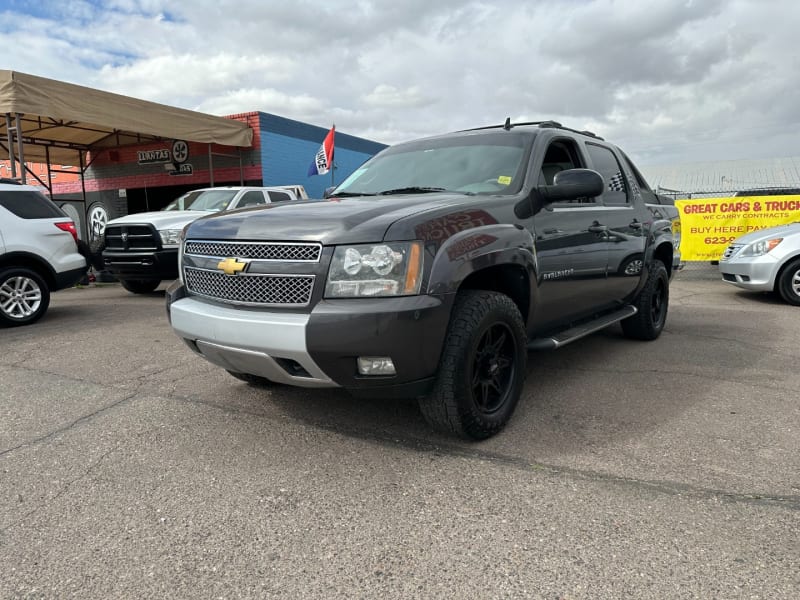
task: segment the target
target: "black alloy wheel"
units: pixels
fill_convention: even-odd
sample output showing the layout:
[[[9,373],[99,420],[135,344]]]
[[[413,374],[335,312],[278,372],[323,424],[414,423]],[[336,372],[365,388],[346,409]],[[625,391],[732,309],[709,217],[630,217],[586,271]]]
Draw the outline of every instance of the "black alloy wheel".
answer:
[[[490,415],[496,412],[508,399],[513,390],[513,384],[515,367],[515,344],[513,334],[510,327],[505,323],[499,322],[490,326],[479,340],[475,352],[475,358],[472,365],[472,393],[476,403],[476,407],[485,415]]]
[[[647,281],[632,304],[637,308],[637,313],[621,322],[623,333],[628,337],[643,340],[653,340],[659,337],[665,325],[668,311],[669,295],[669,277],[665,266],[662,261],[655,259],[649,267]]]
[[[436,429],[472,440],[486,439],[499,432],[509,420],[520,398],[524,384],[527,355],[527,336],[524,323],[517,306],[508,296],[498,292],[478,290],[459,291],[453,307],[433,390],[426,396],[418,399],[421,412],[430,425]]]

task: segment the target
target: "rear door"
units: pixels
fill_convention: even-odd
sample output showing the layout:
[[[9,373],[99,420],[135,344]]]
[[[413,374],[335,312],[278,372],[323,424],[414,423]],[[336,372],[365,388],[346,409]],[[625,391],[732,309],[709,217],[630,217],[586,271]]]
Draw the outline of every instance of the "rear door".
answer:
[[[636,208],[642,204],[639,190],[631,174],[626,172],[620,159],[613,148],[600,142],[586,141],[585,147],[590,163],[590,167],[601,174],[605,182],[604,192],[600,199],[602,205],[597,216],[597,223],[603,231],[608,249],[608,259],[605,271],[607,280],[606,284],[599,292],[598,298],[610,302],[622,300],[634,292],[639,282],[643,264],[647,233],[649,223],[643,212]]]

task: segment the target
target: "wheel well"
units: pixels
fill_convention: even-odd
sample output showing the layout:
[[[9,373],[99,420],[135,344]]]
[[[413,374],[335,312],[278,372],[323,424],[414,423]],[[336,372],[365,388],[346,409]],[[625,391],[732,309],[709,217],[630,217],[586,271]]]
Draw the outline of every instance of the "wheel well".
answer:
[[[654,254],[654,258],[660,260],[665,266],[669,275],[671,276],[673,264],[673,248],[670,243],[664,242],[659,245],[655,250]]]
[[[55,276],[51,268],[42,260],[34,255],[26,254],[11,254],[0,257],[0,269],[15,267],[20,267],[27,268],[34,271],[42,277],[51,289],[56,286]]]
[[[529,277],[525,269],[517,265],[499,265],[473,272],[459,285],[459,290],[468,289],[474,289],[500,292],[510,297],[517,306],[524,322],[526,322],[530,304],[530,292]]]

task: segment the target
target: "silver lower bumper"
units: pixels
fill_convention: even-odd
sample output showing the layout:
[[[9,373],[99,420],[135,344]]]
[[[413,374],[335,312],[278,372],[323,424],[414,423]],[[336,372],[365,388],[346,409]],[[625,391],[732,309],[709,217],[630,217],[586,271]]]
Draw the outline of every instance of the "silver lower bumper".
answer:
[[[187,341],[190,347],[210,362],[232,371],[262,376],[276,382],[303,387],[339,387],[316,364],[308,353],[305,336],[309,315],[289,313],[283,314],[214,305],[192,298],[183,298],[170,305],[171,324],[178,335]]]

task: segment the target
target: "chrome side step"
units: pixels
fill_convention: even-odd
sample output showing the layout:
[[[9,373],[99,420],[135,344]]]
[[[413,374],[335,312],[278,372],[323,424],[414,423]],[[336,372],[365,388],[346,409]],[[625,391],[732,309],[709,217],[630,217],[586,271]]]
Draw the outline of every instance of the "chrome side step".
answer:
[[[565,345],[609,326],[613,324],[636,314],[638,310],[633,306],[629,305],[621,309],[593,320],[566,330],[550,337],[537,338],[529,341],[527,348],[531,350],[550,350],[559,348]]]

